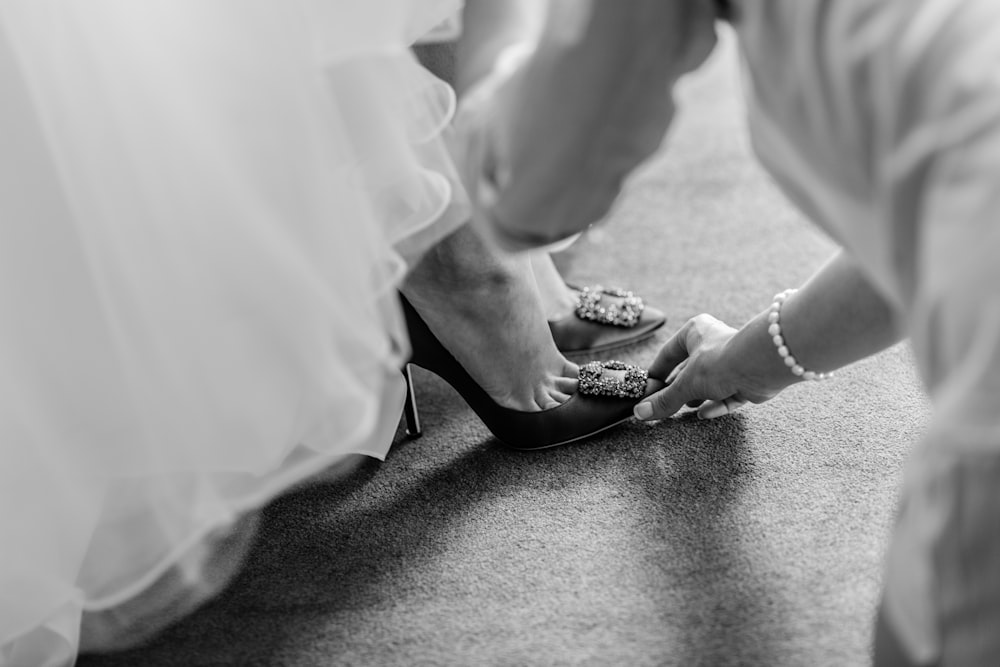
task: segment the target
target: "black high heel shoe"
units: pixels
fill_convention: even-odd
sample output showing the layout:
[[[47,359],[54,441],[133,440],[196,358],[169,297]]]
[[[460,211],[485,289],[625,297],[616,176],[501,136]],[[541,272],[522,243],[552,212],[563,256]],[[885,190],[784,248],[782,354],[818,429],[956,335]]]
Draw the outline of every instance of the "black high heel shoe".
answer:
[[[587,438],[627,420],[639,398],[599,397],[578,393],[557,407],[535,412],[521,411],[500,406],[487,394],[434,335],[420,316],[406,299],[400,296],[412,347],[412,357],[403,370],[407,383],[407,396],[405,412],[408,435],[418,437],[421,433],[409,365],[414,364],[434,373],[450,384],[461,396],[495,437],[508,447],[519,450],[537,450],[566,444]],[[655,381],[647,379],[644,395],[648,395],[658,387]]]
[[[666,322],[666,315],[660,310],[645,304],[642,298],[629,291],[616,288],[605,288],[599,285],[582,287],[566,284],[577,293],[577,306],[574,312],[557,320],[550,320],[548,324],[557,347],[564,354],[577,356],[599,354],[638,343],[653,336]],[[606,295],[608,302],[603,301]]]

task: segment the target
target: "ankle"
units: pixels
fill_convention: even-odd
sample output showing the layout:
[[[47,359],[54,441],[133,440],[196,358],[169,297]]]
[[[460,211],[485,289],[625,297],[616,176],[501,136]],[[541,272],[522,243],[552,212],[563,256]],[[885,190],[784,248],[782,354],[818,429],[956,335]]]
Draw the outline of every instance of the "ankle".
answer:
[[[530,262],[527,258],[516,258],[501,254],[496,249],[489,245],[470,227],[464,226],[445,238],[427,252],[410,272],[405,282],[405,291],[414,295],[429,294],[439,297],[443,294],[464,293],[479,297],[495,294],[516,293],[525,282],[525,273],[532,274]]]
[[[419,310],[445,308],[462,312],[481,310],[490,300],[517,292],[522,282],[509,271],[494,267],[478,267],[470,272],[454,265],[444,263],[439,265],[422,264],[414,269],[404,282],[401,290]]]

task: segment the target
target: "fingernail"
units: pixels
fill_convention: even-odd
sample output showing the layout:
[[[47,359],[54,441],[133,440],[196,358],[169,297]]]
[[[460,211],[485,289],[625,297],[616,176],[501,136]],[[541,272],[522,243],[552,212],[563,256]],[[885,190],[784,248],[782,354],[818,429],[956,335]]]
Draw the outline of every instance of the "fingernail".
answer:
[[[647,420],[651,418],[653,414],[653,408],[649,402],[643,402],[636,405],[634,409],[634,416],[638,419],[643,420]]]

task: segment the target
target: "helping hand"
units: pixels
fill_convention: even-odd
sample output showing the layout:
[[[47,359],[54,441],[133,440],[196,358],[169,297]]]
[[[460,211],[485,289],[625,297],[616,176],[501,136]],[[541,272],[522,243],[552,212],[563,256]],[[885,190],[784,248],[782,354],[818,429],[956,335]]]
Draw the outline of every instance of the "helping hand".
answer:
[[[698,408],[698,418],[709,419],[729,414],[748,402],[761,403],[773,397],[794,380],[786,378],[783,385],[768,379],[763,371],[769,365],[753,358],[763,353],[774,354],[773,349],[744,345],[748,330],[738,331],[709,315],[703,314],[689,320],[665,344],[648,370],[650,377],[664,380],[667,386],[649,397],[635,407],[635,416],[643,420],[668,418],[685,406]]]

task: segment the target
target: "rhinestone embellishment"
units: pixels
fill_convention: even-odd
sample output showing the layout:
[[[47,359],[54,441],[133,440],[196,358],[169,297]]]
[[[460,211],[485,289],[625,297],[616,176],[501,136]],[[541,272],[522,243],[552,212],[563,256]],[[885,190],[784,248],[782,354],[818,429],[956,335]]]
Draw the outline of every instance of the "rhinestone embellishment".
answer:
[[[581,366],[579,373],[579,391],[583,394],[624,398],[642,398],[644,394],[648,375],[646,370],[637,366],[612,359],[611,361],[593,361]],[[605,374],[605,370],[618,371],[625,371],[624,377],[620,378]]]
[[[577,306],[575,312],[579,318],[599,323],[628,328],[636,326],[645,307],[643,299],[630,291],[617,288],[606,288],[600,285],[583,287],[578,296]],[[605,302],[604,296],[619,298],[620,302]]]

